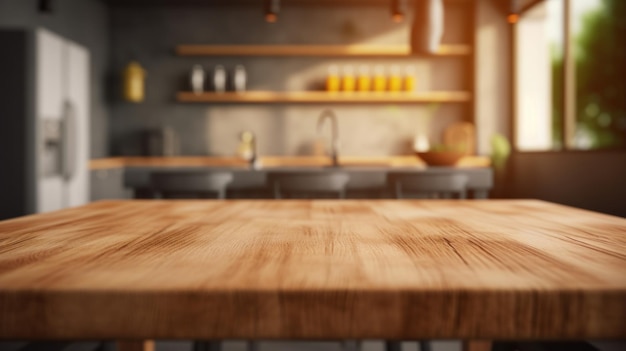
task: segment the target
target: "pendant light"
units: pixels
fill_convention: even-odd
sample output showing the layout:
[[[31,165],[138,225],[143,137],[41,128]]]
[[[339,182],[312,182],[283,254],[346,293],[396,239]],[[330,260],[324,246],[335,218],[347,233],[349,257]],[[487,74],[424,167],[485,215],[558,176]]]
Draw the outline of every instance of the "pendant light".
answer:
[[[519,13],[518,2],[514,0],[510,0],[508,4],[508,8],[505,10],[508,12],[507,17],[507,22],[511,24],[514,24],[518,22],[519,18]]]
[[[266,22],[271,23],[275,23],[278,19],[278,14],[280,11],[280,0],[265,0],[265,18]]]
[[[443,0],[417,0],[415,4],[414,20],[411,31],[411,51],[415,54],[424,53],[433,54],[437,53],[442,39],[444,27],[444,13]]]
[[[403,22],[407,11],[407,0],[392,0],[391,3],[391,8],[392,20],[397,23]]]

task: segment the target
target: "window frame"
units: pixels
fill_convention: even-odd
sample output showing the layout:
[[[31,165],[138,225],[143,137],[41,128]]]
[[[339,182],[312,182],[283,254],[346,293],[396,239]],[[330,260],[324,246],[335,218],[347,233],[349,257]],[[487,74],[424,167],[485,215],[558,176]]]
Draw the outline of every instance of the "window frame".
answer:
[[[561,107],[563,114],[561,121],[562,132],[559,140],[561,147],[547,150],[522,150],[518,149],[517,130],[517,123],[519,119],[517,111],[518,102],[517,77],[518,60],[516,55],[517,45],[518,23],[523,14],[538,5],[549,0],[528,0],[523,6],[518,9],[511,5],[511,11],[516,20],[512,23],[510,34],[510,55],[511,77],[510,83],[511,101],[511,118],[510,131],[512,148],[514,152],[525,153],[572,153],[595,152],[626,152],[626,148],[617,146],[591,149],[581,149],[575,147],[576,116],[576,66],[574,49],[574,36],[572,32],[573,20],[572,0],[563,0],[563,27],[561,28],[563,36],[563,64],[561,77],[564,89],[563,94],[563,101]]]

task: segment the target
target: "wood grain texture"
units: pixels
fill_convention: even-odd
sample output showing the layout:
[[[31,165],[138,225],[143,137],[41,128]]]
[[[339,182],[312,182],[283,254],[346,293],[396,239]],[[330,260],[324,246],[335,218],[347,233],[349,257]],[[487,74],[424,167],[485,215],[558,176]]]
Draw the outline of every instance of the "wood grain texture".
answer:
[[[308,103],[321,104],[334,103],[359,104],[386,104],[390,103],[403,104],[428,103],[432,102],[449,103],[459,103],[471,101],[471,93],[464,91],[443,91],[421,92],[337,92],[315,91],[288,92],[268,91],[226,92],[222,93],[208,92],[197,94],[193,92],[182,91],[177,94],[177,101],[185,103]]]
[[[361,338],[407,339],[460,338],[465,339],[626,338],[626,219],[530,200],[506,201],[405,201],[389,200],[369,201],[296,200],[240,201],[105,201],[81,207],[0,222],[0,338],[126,339],[185,338],[197,339],[262,338],[352,339]]]
[[[412,57],[411,51],[409,45],[180,45],[176,47],[176,53],[181,56],[296,56],[300,57],[305,56],[328,57]],[[471,52],[471,48],[469,45],[458,44],[454,45],[441,45],[438,52],[432,56],[468,56]]]
[[[176,157],[120,157],[96,159],[90,161],[90,170],[126,167],[148,167],[152,166],[161,167],[248,167],[248,161],[237,157],[204,157],[178,156]],[[408,167],[406,166],[426,167],[425,163],[416,156],[409,155],[407,156],[368,157],[340,156],[339,161],[341,165],[351,166]],[[276,167],[305,166],[318,167],[331,165],[331,158],[324,156],[262,156],[259,161],[263,167]],[[467,156],[458,161],[456,167],[490,167],[490,158],[481,156]]]

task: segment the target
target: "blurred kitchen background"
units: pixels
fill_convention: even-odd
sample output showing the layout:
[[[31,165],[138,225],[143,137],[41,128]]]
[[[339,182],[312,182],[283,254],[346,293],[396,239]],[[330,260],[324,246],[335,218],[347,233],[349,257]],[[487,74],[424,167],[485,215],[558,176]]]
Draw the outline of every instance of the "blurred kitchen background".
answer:
[[[204,169],[238,169],[239,173],[286,167],[328,167],[333,151],[329,125],[321,125],[323,113],[332,115],[338,126],[338,164],[349,165],[354,179],[366,179],[356,168],[374,167],[384,183],[384,173],[393,167],[462,170],[487,172],[474,197],[536,198],[626,217],[626,44],[626,1],[617,0],[179,0],[0,0],[0,132],[1,188],[0,219],[75,205],[99,199],[148,197],[150,173],[166,169],[171,172]],[[242,187],[230,189],[229,197],[272,196],[260,189],[246,193],[253,180],[241,176]],[[391,197],[370,188],[349,188],[348,197]],[[338,344],[299,344],[299,348],[332,349]],[[161,349],[186,349],[186,343],[158,344]],[[440,343],[434,350],[456,349],[459,344]],[[266,344],[264,350],[291,346]],[[372,351],[382,345],[366,344]],[[439,160],[447,152],[453,159]]]
[[[222,0],[0,0],[0,28],[6,33],[21,31],[35,37],[48,34],[57,40],[75,43],[87,55],[85,108],[86,144],[79,149],[88,152],[92,199],[134,196],[126,181],[115,196],[109,187],[92,196],[99,178],[128,178],[129,174],[109,175],[103,162],[117,158],[121,174],[146,163],[129,164],[122,157],[134,156],[205,157],[247,157],[242,149],[242,132],[253,137],[255,157],[302,157],[295,164],[307,164],[306,157],[330,154],[328,132],[317,133],[317,120],[323,110],[331,109],[337,117],[339,133],[339,156],[387,164],[406,164],[416,151],[451,151],[445,133],[452,125],[462,132],[463,165],[496,168],[491,197],[538,198],[618,215],[625,216],[626,127],[624,47],[619,38],[625,35],[624,2],[613,0],[445,0],[441,1],[363,0],[286,0],[280,1]],[[23,115],[47,93],[31,76],[43,76],[32,61],[10,56],[12,41],[3,41],[3,68],[14,75],[2,83],[4,102],[0,115],[5,124],[20,118],[20,109],[8,105],[20,101]],[[3,150],[17,163],[28,158],[10,156],[17,145],[10,138],[24,140],[28,126],[16,133],[14,126],[4,128]],[[23,74],[17,74],[11,60],[23,63]],[[382,77],[385,87],[375,88],[376,80]]]

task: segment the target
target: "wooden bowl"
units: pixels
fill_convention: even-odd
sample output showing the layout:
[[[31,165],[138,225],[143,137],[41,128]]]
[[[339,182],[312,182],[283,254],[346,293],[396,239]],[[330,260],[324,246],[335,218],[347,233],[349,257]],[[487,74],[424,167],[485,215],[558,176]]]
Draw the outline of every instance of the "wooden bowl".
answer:
[[[416,152],[416,155],[425,162],[428,166],[452,166],[456,165],[457,161],[462,158],[466,154],[461,152],[447,151],[431,151],[427,152]]]

